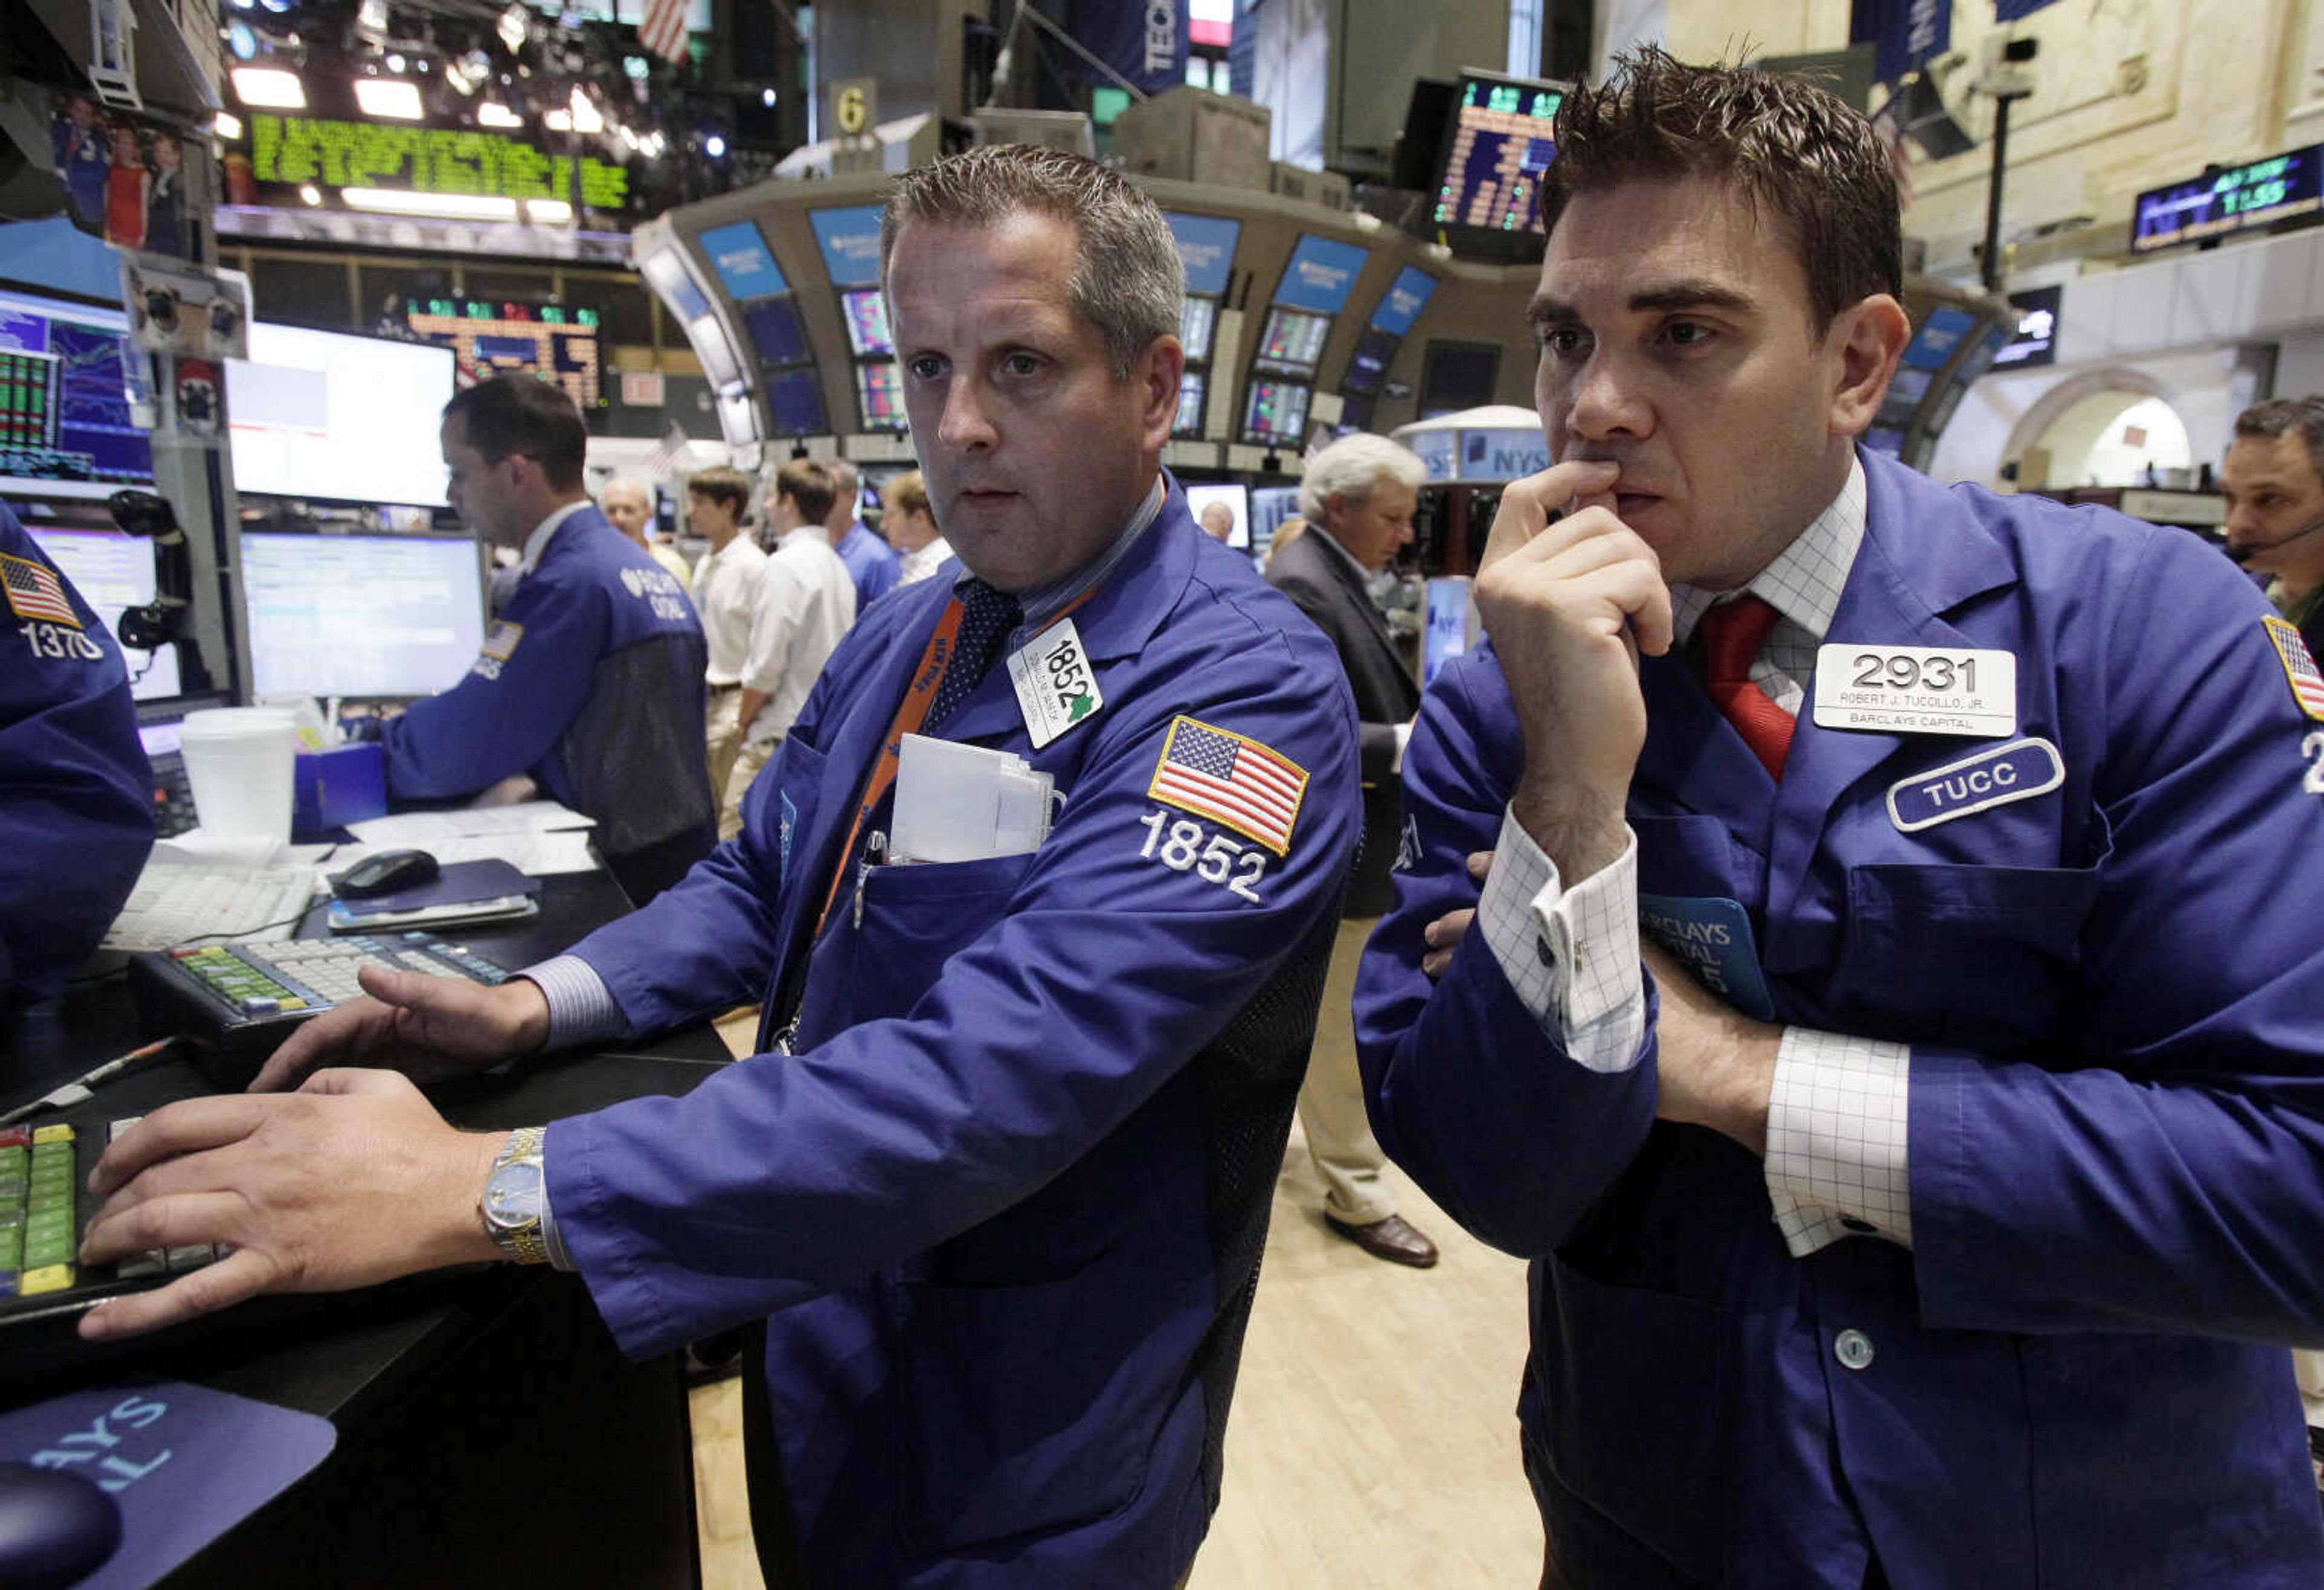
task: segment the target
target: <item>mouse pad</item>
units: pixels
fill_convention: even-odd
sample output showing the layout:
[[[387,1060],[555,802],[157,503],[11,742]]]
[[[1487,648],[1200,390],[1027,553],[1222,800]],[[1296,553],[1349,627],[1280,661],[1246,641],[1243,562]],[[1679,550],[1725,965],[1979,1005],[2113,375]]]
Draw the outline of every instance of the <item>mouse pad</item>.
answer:
[[[0,1458],[80,1475],[113,1495],[122,1511],[123,1540],[112,1558],[95,1573],[78,1582],[75,1590],[127,1590],[152,1584],[305,1475],[333,1449],[337,1431],[328,1420],[185,1383],[161,1382],[81,1391],[0,1415]]]
[[[380,895],[336,902],[352,916],[387,914],[539,892],[540,885],[504,859],[487,859],[443,866],[438,877],[427,882]]]

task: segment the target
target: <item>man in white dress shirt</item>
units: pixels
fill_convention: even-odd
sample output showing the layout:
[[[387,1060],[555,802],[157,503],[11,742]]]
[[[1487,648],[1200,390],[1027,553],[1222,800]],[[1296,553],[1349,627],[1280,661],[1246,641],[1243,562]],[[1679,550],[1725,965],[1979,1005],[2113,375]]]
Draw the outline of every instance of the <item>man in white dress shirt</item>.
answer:
[[[916,468],[890,479],[884,490],[886,510],[882,528],[890,544],[901,556],[899,584],[909,584],[932,575],[954,553],[934,519],[924,476]]]
[[[689,520],[712,546],[694,574],[691,593],[704,630],[708,653],[706,748],[711,788],[722,794],[742,742],[742,723],[737,716],[761,573],[769,556],[742,528],[752,488],[750,478],[739,470],[721,465],[696,473],[687,483]]]
[[[823,524],[836,493],[827,467],[812,460],[792,460],[780,467],[769,506],[776,547],[760,571],[735,713],[743,740],[724,784],[720,815],[720,839],[732,839],[741,831],[741,800],[794,721],[828,657],[853,623],[856,610],[855,584],[826,538]]]

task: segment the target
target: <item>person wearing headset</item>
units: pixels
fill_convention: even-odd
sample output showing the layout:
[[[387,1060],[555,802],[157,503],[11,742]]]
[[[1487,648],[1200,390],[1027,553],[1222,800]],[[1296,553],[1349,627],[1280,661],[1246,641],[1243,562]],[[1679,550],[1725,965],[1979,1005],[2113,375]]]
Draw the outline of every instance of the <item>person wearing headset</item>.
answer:
[[[2227,514],[2224,524],[2229,556],[2247,570],[2268,577],[2267,594],[2285,620],[2298,628],[2311,657],[2324,651],[2324,396],[2272,400],[2252,406],[2239,414],[2219,477]],[[2310,1388],[2310,1426],[2324,1425],[2324,1356],[2319,1356],[2313,1375],[2303,1374],[2303,1385]]]
[[[2237,417],[2220,474],[2228,556],[2247,570],[2267,576],[2267,594],[2285,620],[2297,627],[2311,657],[2324,650],[2324,396],[2271,400],[2248,408]],[[2294,1349],[2292,1357],[2305,1407],[2310,1451],[2320,1493],[2324,1493],[2324,1352]]]

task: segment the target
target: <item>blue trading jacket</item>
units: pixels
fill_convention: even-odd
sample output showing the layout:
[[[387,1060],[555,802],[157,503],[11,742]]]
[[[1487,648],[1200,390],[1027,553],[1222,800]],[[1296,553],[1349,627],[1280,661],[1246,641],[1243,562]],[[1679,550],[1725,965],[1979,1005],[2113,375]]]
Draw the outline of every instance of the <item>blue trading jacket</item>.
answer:
[[[134,884],[153,842],[151,769],[139,740],[123,657],[87,602],[54,570],[5,503],[0,505],[0,556],[11,560],[5,606],[0,608],[0,1006],[53,994],[97,944]],[[26,564],[55,575],[74,618],[43,611],[51,599]]]
[[[1219,1448],[1257,1257],[1360,811],[1352,703],[1333,650],[1243,560],[1198,531],[1174,489],[1159,519],[1073,620],[1093,662],[1104,704],[1043,749],[1031,748],[1006,666],[997,664],[942,732],[1028,757],[1065,796],[1048,839],[1030,855],[877,869],[814,951],[794,1052],[752,1058],[678,1100],[644,1099],[550,1127],[550,1193],[561,1232],[622,1346],[651,1353],[719,1326],[770,1315],[766,1367],[788,1494],[815,1583],[856,1586],[1145,1585],[1167,1590],[1192,1558],[1217,1498]],[[641,1031],[696,1018],[764,993],[801,921],[813,919],[859,787],[951,590],[933,580],[897,593],[890,621],[853,630],[744,807],[745,831],[650,907],[578,946]],[[1180,714],[1272,748],[1308,775],[1286,856],[1148,791]]]
[[[442,799],[472,795],[512,774],[530,773],[546,795],[597,820],[596,844],[608,856],[622,856],[694,833],[706,852],[716,820],[703,756],[706,646],[684,587],[589,506],[563,521],[535,568],[514,587],[470,674],[450,690],[415,703],[383,728],[389,793],[402,800]]]
[[[1772,1220],[1760,1161],[1714,1133],[1656,1123],[1652,1026],[1633,1070],[1598,1076],[1568,1061],[1542,1034],[1473,933],[1437,986],[1419,971],[1425,923],[1477,898],[1462,858],[1492,845],[1522,753],[1505,682],[1487,649],[1432,688],[1406,760],[1408,863],[1358,981],[1359,1038],[1375,1126],[1392,1155],[1470,1230],[1533,1261],[1533,1352],[1520,1407],[1529,1438],[1563,1486],[1687,1572],[1738,1586],[1859,1586],[1869,1546],[1897,1588],[2318,1584],[2324,1543],[2284,1343],[2324,1341],[2324,957],[2312,911],[2324,888],[2324,731],[2298,703],[2252,586],[2195,538],[2104,512],[1935,484],[1868,455],[1869,525],[1828,640],[2005,649],[2016,657],[2016,736],[2055,748],[2057,786],[1925,825],[1928,776],[1994,741],[1821,729],[1803,713],[1778,788],[1674,657],[1643,664],[1649,731],[1629,800],[1642,893],[1742,903],[1781,1021],[1912,1043],[1909,1155],[1914,1247],[1859,1236],[1794,1261]],[[1851,1369],[1834,1349],[1843,1329],[1868,1335],[1873,1361]]]

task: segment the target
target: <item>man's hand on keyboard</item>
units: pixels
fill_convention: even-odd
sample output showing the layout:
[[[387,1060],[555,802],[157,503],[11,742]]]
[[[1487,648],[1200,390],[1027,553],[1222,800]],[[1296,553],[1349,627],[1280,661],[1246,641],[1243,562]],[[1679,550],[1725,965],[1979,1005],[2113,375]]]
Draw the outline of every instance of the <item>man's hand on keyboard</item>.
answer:
[[[106,1300],[83,1316],[78,1331],[88,1340],[134,1335],[233,1305],[264,1292],[345,1291],[452,1264],[494,1261],[500,1255],[476,1216],[477,1199],[505,1135],[461,1133],[446,1123],[409,1080],[373,1070],[318,1072],[298,1093],[277,1097],[217,1096],[179,1102],[150,1114],[109,1145],[92,1178],[92,1190],[105,1199],[80,1245],[83,1264],[115,1261],[152,1249],[214,1243],[231,1245],[227,1255],[154,1291]]]
[[[520,977],[493,988],[456,977],[397,972],[365,965],[357,976],[370,997],[348,1001],[304,1024],[271,1056],[250,1086],[254,1093],[292,1089],[319,1065],[390,1066],[434,1073],[475,1070],[540,1048],[548,1036],[549,1005],[538,984]]]

